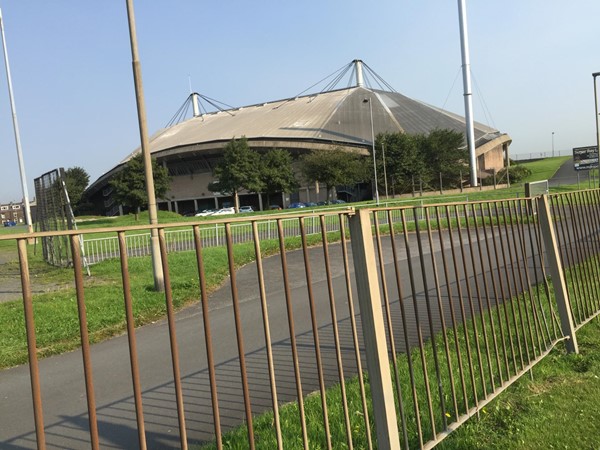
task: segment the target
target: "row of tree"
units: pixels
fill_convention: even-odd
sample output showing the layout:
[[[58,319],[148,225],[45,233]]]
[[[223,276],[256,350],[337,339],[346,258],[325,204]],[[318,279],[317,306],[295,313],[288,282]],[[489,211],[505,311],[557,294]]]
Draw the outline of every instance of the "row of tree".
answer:
[[[266,194],[268,202],[275,193],[294,192],[300,185],[296,175],[301,176],[305,182],[325,184],[328,199],[335,186],[374,182],[373,155],[365,155],[335,147],[328,150],[315,150],[301,157],[295,163],[289,151],[280,149],[258,152],[250,149],[246,137],[228,141],[224,149],[223,158],[214,171],[215,180],[208,186],[209,190],[234,196],[235,208],[239,209],[239,192],[244,191]],[[438,129],[426,135],[411,135],[403,133],[384,133],[377,136],[375,144],[376,154],[375,163],[378,170],[378,185],[382,185],[384,172],[392,192],[410,192],[415,178],[433,187],[437,186],[442,175],[445,186],[459,186],[462,172],[467,171],[468,153],[461,133],[450,130]],[[141,154],[134,157],[110,181],[117,202],[135,210],[147,206],[143,162]],[[89,181],[89,176],[82,168],[74,167],[66,171],[68,191],[76,208],[81,204],[83,192]],[[170,186],[170,178],[166,169],[152,160],[156,198],[164,198]]]
[[[465,146],[463,135],[456,131],[445,129],[435,129],[427,135],[422,134],[412,135],[404,133],[385,133],[378,135],[375,143],[376,153],[376,162],[378,174],[378,185],[382,184],[384,174],[387,175],[388,184],[392,192],[399,193],[412,192],[414,180],[418,180],[428,186],[439,189],[440,178],[444,179],[444,187],[459,187],[461,182],[462,174],[468,174],[468,150]]]

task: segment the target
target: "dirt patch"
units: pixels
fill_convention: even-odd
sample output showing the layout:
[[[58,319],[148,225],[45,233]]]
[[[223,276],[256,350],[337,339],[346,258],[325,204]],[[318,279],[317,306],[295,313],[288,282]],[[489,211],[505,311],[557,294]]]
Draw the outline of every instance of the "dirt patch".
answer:
[[[21,281],[18,262],[18,256],[16,250],[10,249],[0,249],[0,303],[10,301],[22,299],[22,292]],[[33,294],[43,293],[59,289],[63,287],[55,284],[44,283],[34,277],[31,278],[31,288]]]

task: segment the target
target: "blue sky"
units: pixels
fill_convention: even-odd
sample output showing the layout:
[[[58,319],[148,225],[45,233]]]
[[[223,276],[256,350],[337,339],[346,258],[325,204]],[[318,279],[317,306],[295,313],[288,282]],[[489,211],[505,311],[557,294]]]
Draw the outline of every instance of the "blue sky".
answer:
[[[423,0],[386,0],[370,3],[354,0],[289,2],[285,1],[135,1],[135,13],[150,133],[166,125],[189,94],[189,78],[195,91],[234,106],[238,106],[291,97],[358,57],[397,90],[405,95],[464,115],[457,1]],[[0,0],[3,15],[30,197],[34,195],[32,179],[57,167],[82,166],[95,180],[139,145],[125,1],[81,2],[73,0]],[[555,150],[565,152],[574,147],[595,144],[595,132],[592,72],[600,71],[600,1],[578,0],[568,3],[551,0],[467,1],[475,118],[510,134],[513,139],[512,154],[550,152],[555,131]],[[0,74],[0,198],[2,202],[22,199],[6,81],[2,66]]]

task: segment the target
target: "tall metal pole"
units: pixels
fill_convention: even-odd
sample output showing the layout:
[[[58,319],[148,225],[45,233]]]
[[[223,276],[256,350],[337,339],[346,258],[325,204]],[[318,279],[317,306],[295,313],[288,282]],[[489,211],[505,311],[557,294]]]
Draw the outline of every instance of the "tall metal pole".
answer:
[[[126,0],[130,38],[132,57],[132,63],[137,105],[142,154],[144,163],[146,186],[148,201],[149,222],[152,226],[158,223],[157,214],[157,210],[152,169],[152,162],[148,137],[146,121],[146,117],[141,70],[141,66],[139,61],[133,4],[133,0]],[[159,245],[158,230],[154,228],[151,231],[151,241],[152,259],[154,278],[154,286],[156,291],[160,291],[164,290],[164,278]]]
[[[598,153],[600,156],[600,118],[598,110],[598,104],[597,93],[596,80],[597,76],[600,76],[600,71],[592,74],[593,75],[594,89],[595,113],[596,131],[597,143],[597,147]],[[600,189],[600,164],[598,169],[599,173],[598,181]]]
[[[466,11],[465,0],[458,0],[461,43],[462,65],[464,94],[466,129],[467,144],[469,152],[470,170],[470,180],[471,186],[475,187],[478,185],[477,170],[477,163],[475,149],[474,128],[472,108],[472,95],[471,86],[470,63],[468,40]]]
[[[554,157],[555,156],[555,152],[554,139],[555,132],[553,130],[552,135],[552,157]]]
[[[12,86],[6,43],[2,13],[0,9],[0,28],[2,37],[3,49],[9,96],[11,107],[13,124],[16,146],[19,168],[23,199],[26,213],[26,222],[29,233],[33,232],[32,221],[27,184],[27,180],[24,166],[18,122]]]
[[[377,179],[376,158],[375,140],[374,129],[373,115],[372,108],[372,96],[367,99],[363,99],[363,103],[368,101],[370,110],[370,118],[372,141],[373,167],[374,171],[374,179],[375,195],[376,203],[378,206],[380,202],[379,200],[379,196]]]

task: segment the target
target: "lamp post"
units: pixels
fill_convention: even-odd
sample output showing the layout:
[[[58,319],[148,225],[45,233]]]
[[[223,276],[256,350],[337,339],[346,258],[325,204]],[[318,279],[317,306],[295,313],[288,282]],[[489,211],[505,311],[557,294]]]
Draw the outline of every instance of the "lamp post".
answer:
[[[594,90],[595,112],[596,133],[597,143],[597,150],[600,155],[600,128],[598,108],[597,92],[596,83],[596,77],[600,75],[600,72],[596,72],[592,74],[593,78],[594,86]],[[599,178],[599,188],[600,186],[600,175]]]
[[[555,133],[553,130],[552,135],[552,157],[556,156],[555,155],[554,138]]]
[[[386,168],[385,149],[385,146],[383,142],[382,143],[382,153],[383,161],[384,177],[384,181],[385,191],[386,201],[389,199],[388,192],[387,173]]]
[[[2,40],[4,58],[7,81],[8,87],[9,99],[11,107],[13,124],[13,128],[17,153],[22,192],[25,211],[27,228],[29,233],[33,233],[32,219],[27,186],[27,179],[25,171],[18,122],[14,98],[6,43],[3,20],[1,10],[0,13],[0,29]]]
[[[145,105],[141,72],[141,67],[139,59],[133,4],[133,0],[126,0],[126,4],[132,57],[132,63],[140,136],[143,159],[146,184],[146,190],[148,198],[149,223],[152,225],[158,224],[156,199],[154,189],[154,182],[152,170],[152,161],[150,153],[150,148],[147,129]],[[151,228],[151,251],[155,290],[160,292],[164,290],[164,275],[160,252],[158,230],[157,228]]]
[[[376,159],[375,141],[374,128],[372,106],[372,97],[363,99],[363,103],[369,103],[370,114],[370,118],[372,141],[373,167],[374,173],[374,178],[375,194],[376,204],[379,205],[379,198],[377,178]]]

